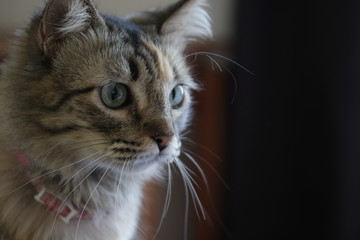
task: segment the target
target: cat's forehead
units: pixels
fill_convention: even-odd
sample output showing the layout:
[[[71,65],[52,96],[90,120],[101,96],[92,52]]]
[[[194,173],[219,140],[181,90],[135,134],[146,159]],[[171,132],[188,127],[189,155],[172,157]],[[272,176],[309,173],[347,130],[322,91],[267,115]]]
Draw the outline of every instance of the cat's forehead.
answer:
[[[136,32],[134,31],[143,32],[142,30],[137,24],[133,23],[132,22],[119,17],[105,14],[103,14],[101,15],[105,22],[105,23],[110,30],[112,31],[116,29],[131,31]]]
[[[115,17],[105,15],[104,17],[107,27],[105,37],[107,41],[111,38],[114,43],[111,47],[107,49],[109,55],[111,55],[111,60],[120,61],[120,65],[114,62],[108,65],[114,65],[124,69],[125,67],[125,72],[130,73],[132,81],[137,81],[145,73],[147,73],[147,79],[151,82],[157,82],[162,80],[168,82],[188,75],[188,69],[181,52],[177,51],[176,46],[165,44],[161,41],[161,37],[156,34],[152,34],[144,30],[135,24],[131,22]],[[115,70],[114,72],[120,72]]]
[[[103,15],[107,29],[106,30],[111,34],[119,34],[123,37],[127,36],[126,37],[128,38],[123,40],[127,40],[127,43],[130,43],[134,45],[140,44],[140,38],[144,37],[145,36],[145,32],[137,25],[129,21],[124,20],[120,18],[108,15]]]
[[[71,82],[71,84],[83,84],[84,80],[89,83],[95,85],[104,85],[110,82],[119,81],[126,84],[137,85],[145,83],[148,87],[154,87],[162,85],[172,87],[176,84],[183,84],[196,89],[197,85],[190,76],[188,67],[182,53],[175,46],[162,42],[161,36],[156,34],[152,34],[133,23],[119,18],[105,15],[104,18],[106,25],[100,29],[96,29],[87,35],[83,35],[82,40],[76,39],[69,42],[62,50],[64,57],[60,58],[59,71],[66,69],[70,76],[84,76]]]

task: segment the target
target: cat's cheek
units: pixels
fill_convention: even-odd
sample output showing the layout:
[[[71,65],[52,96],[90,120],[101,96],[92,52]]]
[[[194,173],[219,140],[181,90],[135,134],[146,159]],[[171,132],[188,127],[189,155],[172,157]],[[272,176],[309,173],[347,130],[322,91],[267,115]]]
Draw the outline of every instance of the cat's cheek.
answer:
[[[190,119],[191,119],[191,110],[189,104],[186,106],[185,106],[182,108],[174,110],[172,114],[174,119],[174,124],[176,127],[178,134],[179,134],[184,131],[188,127]]]

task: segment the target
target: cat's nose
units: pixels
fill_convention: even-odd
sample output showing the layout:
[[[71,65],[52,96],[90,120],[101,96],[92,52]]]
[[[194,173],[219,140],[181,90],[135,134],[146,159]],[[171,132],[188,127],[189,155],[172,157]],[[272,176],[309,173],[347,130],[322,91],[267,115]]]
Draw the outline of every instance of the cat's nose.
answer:
[[[167,148],[167,147],[171,141],[173,137],[173,135],[165,135],[167,136],[163,135],[165,136],[153,136],[151,137],[157,144],[160,152]]]
[[[160,119],[156,119],[150,120],[143,125],[144,129],[149,135],[152,140],[156,143],[158,147],[160,152],[167,148],[169,145],[174,136],[174,131],[170,124],[168,120],[164,118],[158,118]]]

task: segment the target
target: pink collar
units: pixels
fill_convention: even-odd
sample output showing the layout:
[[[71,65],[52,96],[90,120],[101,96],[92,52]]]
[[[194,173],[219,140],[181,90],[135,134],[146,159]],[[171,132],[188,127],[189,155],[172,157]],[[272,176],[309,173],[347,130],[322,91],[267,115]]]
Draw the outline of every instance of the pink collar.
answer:
[[[81,209],[74,204],[74,203],[70,201],[64,202],[64,200],[47,190],[45,186],[38,181],[39,177],[33,176],[29,174],[28,176],[37,193],[34,197],[35,200],[46,207],[50,211],[54,213],[60,217],[65,223],[69,223],[70,221],[77,220],[77,221],[82,220],[91,220],[92,216],[89,212],[84,209]],[[16,153],[17,159],[22,166],[27,169],[31,167],[31,161],[27,156],[22,153]]]

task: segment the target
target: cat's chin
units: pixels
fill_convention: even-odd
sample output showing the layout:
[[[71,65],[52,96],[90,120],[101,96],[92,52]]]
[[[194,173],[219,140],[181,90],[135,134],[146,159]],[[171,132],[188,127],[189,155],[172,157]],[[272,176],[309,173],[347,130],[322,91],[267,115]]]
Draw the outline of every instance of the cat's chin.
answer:
[[[159,172],[165,166],[172,163],[175,159],[179,157],[180,153],[180,148],[181,144],[179,140],[176,144],[170,146],[164,150],[159,152],[157,149],[144,154],[145,155],[140,155],[130,161],[121,163],[121,170],[126,174],[135,175],[142,174],[146,174],[154,172]]]
[[[158,155],[149,156],[145,158],[142,158],[136,159],[128,163],[124,163],[121,170],[124,171],[124,174],[135,175],[149,174],[150,175],[155,174],[165,166],[169,164],[174,161],[174,159],[178,157],[178,155],[160,154],[156,154]]]
[[[132,161],[119,162],[115,160],[110,163],[106,164],[106,165],[110,164],[116,168],[122,175],[129,176],[133,176],[137,177],[142,175],[151,177],[158,174],[163,168],[165,166],[172,163],[175,159],[179,157],[180,153],[180,149],[176,151],[165,151],[158,153],[140,155],[131,160]]]

